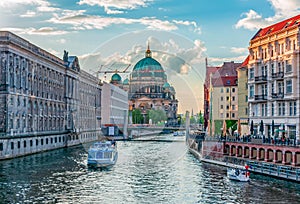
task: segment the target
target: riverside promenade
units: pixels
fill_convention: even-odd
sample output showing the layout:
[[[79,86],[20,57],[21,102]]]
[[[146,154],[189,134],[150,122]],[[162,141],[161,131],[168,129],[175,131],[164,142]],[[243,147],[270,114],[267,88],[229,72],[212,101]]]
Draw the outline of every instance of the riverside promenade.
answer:
[[[212,137],[206,137],[205,140],[201,141],[194,138],[188,138],[187,141],[191,153],[197,157],[200,161],[229,167],[235,165],[243,166],[247,164],[251,167],[250,171],[257,173],[275,177],[300,182],[300,148],[298,145],[290,144],[279,144],[265,143],[259,139],[253,139],[246,142],[229,139],[227,140],[222,140]]]

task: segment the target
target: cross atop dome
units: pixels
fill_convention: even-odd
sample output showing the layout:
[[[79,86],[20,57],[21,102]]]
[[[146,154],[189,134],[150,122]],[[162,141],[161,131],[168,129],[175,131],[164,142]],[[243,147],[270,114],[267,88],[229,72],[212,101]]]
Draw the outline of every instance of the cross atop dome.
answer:
[[[149,42],[148,43],[148,48],[146,52],[145,57],[150,57],[151,59],[152,55],[152,51],[151,53]]]

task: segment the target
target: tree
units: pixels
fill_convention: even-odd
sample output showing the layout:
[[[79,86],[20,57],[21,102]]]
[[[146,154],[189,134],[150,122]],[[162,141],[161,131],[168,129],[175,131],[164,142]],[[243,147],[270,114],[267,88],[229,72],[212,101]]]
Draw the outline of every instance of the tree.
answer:
[[[142,111],[138,109],[134,109],[132,112],[132,120],[133,124],[141,124],[143,121],[143,116],[141,112]]]
[[[165,121],[167,120],[167,116],[165,112],[166,111],[160,110],[149,110],[148,113],[148,118],[151,119],[153,124],[156,124],[161,121]]]
[[[191,116],[190,119],[190,124],[195,124],[196,122],[196,120],[194,116]]]
[[[203,125],[204,123],[204,117],[201,112],[200,110],[199,116],[198,123]]]

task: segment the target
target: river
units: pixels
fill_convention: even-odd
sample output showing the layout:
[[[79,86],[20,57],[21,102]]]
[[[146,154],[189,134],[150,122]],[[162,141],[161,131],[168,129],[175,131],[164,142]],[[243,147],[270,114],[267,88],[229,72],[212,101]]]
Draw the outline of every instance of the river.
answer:
[[[120,203],[300,203],[300,184],[259,175],[251,174],[251,182],[243,183],[231,181],[226,178],[226,169],[223,167],[202,163],[195,159],[187,150],[184,142],[128,141],[130,142],[118,142],[119,157],[116,165],[110,169],[106,170],[89,169],[86,164],[88,144],[69,148],[55,150],[29,156],[17,158],[10,160],[0,161],[0,203],[99,203],[103,204]],[[172,136],[163,136],[163,138],[172,139]]]

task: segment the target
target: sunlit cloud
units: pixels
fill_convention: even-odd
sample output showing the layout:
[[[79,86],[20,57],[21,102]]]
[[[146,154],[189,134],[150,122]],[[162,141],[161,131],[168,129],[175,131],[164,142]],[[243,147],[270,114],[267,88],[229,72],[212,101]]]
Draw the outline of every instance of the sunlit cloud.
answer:
[[[230,62],[232,61],[238,63],[242,63],[245,59],[248,56],[246,55],[240,55],[242,56],[233,57],[229,57],[225,58],[227,57],[222,58],[214,57],[208,57],[209,65],[212,66],[220,66],[225,62]]]
[[[268,0],[275,13],[273,16],[268,17],[264,17],[253,10],[249,10],[248,12],[242,14],[243,18],[238,21],[235,25],[236,28],[243,28],[251,30],[257,30],[261,28],[266,27],[277,22],[291,17],[299,14],[300,10],[300,1],[298,0]]]
[[[161,63],[165,69],[170,75],[175,73],[180,74],[188,74],[191,70],[195,63],[196,64],[203,63],[204,61],[203,53],[206,49],[203,44],[200,40],[195,40],[194,44],[191,44],[192,47],[188,48],[183,48],[177,44],[174,40],[170,39],[170,40],[166,42],[162,42],[154,37],[149,37],[147,41],[151,45],[152,57]],[[105,65],[113,70],[116,69],[123,68],[130,64],[133,65],[139,60],[144,57],[146,47],[142,45],[134,45],[129,51],[124,54],[120,54],[118,51],[109,56],[105,57],[102,56],[101,53],[92,53],[83,55],[78,58],[85,63],[83,68],[97,67],[100,64]]]
[[[134,24],[140,24],[145,26],[150,29],[155,29],[169,31],[176,30],[179,28],[173,23],[168,21],[164,21],[157,19],[154,17],[146,17],[138,19],[122,18],[117,18],[97,16],[87,15],[83,15],[84,11],[80,11],[75,11],[79,13],[73,13],[70,11],[66,12],[60,17],[56,14],[49,20],[48,21],[52,23],[59,24],[69,24],[73,26],[77,30],[82,30],[86,29],[88,30],[95,29],[99,29],[99,30],[103,29],[112,25],[123,24],[127,25]]]
[[[26,18],[35,17],[37,15],[35,11],[28,11],[24,14],[20,15],[20,17]]]
[[[38,29],[32,28],[14,28],[10,27],[12,28],[1,28],[2,31],[9,31],[14,32],[19,34],[36,35],[63,35],[69,33],[69,32],[62,30],[56,30],[55,28],[47,27],[43,27]]]
[[[243,54],[248,53],[248,48],[239,47],[241,48],[236,47],[232,47],[230,48],[231,52],[232,53],[239,54]]]
[[[81,0],[77,3],[80,5],[86,4],[87,5],[94,6],[98,6],[103,7],[107,14],[114,14],[123,13],[125,9],[126,10],[131,10],[136,9],[140,7],[147,7],[149,3],[153,1],[154,0],[121,0],[123,1],[117,0]]]

